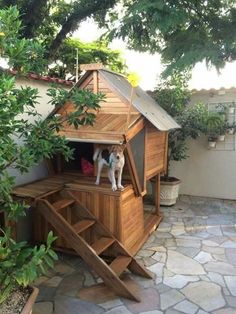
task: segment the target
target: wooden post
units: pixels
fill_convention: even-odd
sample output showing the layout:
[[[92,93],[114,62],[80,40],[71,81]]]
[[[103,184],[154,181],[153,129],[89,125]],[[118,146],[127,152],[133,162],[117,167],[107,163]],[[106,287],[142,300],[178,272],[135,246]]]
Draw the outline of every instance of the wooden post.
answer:
[[[96,95],[98,92],[98,73],[95,69],[93,72],[93,91]]]
[[[156,210],[155,214],[158,216],[160,216],[160,173],[156,175],[155,180],[155,206]]]

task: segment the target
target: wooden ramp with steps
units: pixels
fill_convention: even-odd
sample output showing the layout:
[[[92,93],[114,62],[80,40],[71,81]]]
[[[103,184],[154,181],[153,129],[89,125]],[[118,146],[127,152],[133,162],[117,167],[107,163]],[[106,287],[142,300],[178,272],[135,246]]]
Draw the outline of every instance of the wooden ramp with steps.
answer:
[[[86,208],[68,191],[62,190],[51,194],[45,199],[38,199],[36,203],[37,209],[44,217],[55,229],[84,260],[103,280],[106,285],[110,288],[118,295],[136,301],[140,301],[139,297],[122,280],[121,276],[126,269],[138,275],[148,278],[152,278],[151,274],[131,256],[121,243],[116,239],[104,225],[100,223],[92,213]],[[68,215],[68,211],[73,211],[73,215],[70,215],[74,220],[76,216],[77,221],[67,220],[62,216],[65,209]],[[109,256],[109,264],[100,255],[106,256],[106,251]]]

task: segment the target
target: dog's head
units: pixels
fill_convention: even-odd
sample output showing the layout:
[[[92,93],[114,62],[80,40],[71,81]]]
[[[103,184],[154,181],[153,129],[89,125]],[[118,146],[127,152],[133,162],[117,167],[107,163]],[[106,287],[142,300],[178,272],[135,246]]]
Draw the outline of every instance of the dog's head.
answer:
[[[120,160],[124,155],[123,150],[124,152],[124,146],[122,145],[112,145],[111,148],[110,153],[112,153],[115,158],[115,159]]]

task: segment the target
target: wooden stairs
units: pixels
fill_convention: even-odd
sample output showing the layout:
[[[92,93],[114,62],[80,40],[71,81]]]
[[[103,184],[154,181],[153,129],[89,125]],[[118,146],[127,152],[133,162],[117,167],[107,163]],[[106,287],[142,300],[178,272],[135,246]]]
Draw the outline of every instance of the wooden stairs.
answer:
[[[110,288],[118,295],[139,302],[139,298],[125,283],[122,279],[122,273],[127,269],[131,272],[147,278],[152,278],[151,274],[131,256],[123,246],[97,218],[86,208],[67,190],[61,190],[51,194],[47,195],[47,199],[38,199],[36,202],[37,209],[44,217],[67,242],[102,279],[106,286]],[[77,221],[73,221],[67,218],[67,221],[63,216],[63,211],[73,211],[73,215],[68,217],[76,217]],[[109,256],[105,261],[103,256]]]

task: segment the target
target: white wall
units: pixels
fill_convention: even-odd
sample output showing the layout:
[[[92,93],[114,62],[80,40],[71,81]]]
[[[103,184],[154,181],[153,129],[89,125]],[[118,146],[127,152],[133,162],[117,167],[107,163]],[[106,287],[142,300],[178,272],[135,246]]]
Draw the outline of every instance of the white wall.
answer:
[[[189,158],[180,162],[172,162],[170,170],[171,170],[171,174],[181,179],[182,182],[180,192],[182,194],[198,196],[212,197],[226,199],[236,199],[236,150],[227,151],[223,150],[208,149],[207,138],[203,137],[197,140],[193,140],[189,142],[189,150],[188,152]],[[225,95],[219,95],[217,91],[199,92],[192,97],[191,102],[193,104],[201,100],[203,103],[214,102],[236,101],[236,92],[235,88],[230,90],[225,90]],[[235,142],[235,134],[230,138]]]
[[[53,106],[50,104],[48,104],[50,98],[47,94],[47,89],[51,88],[50,87],[50,84],[42,81],[29,79],[17,78],[16,83],[16,87],[18,88],[22,86],[25,87],[25,86],[29,86],[33,88],[37,88],[39,92],[38,95],[41,97],[37,99],[39,103],[36,106],[37,112],[41,114],[43,119],[44,118],[53,110]],[[42,163],[30,169],[29,173],[25,173],[22,175],[13,169],[9,169],[10,174],[16,177],[16,185],[22,184],[46,177],[48,173],[46,167],[44,163]],[[34,117],[30,116],[28,118],[29,120],[34,121]],[[62,84],[61,87],[65,88]]]

